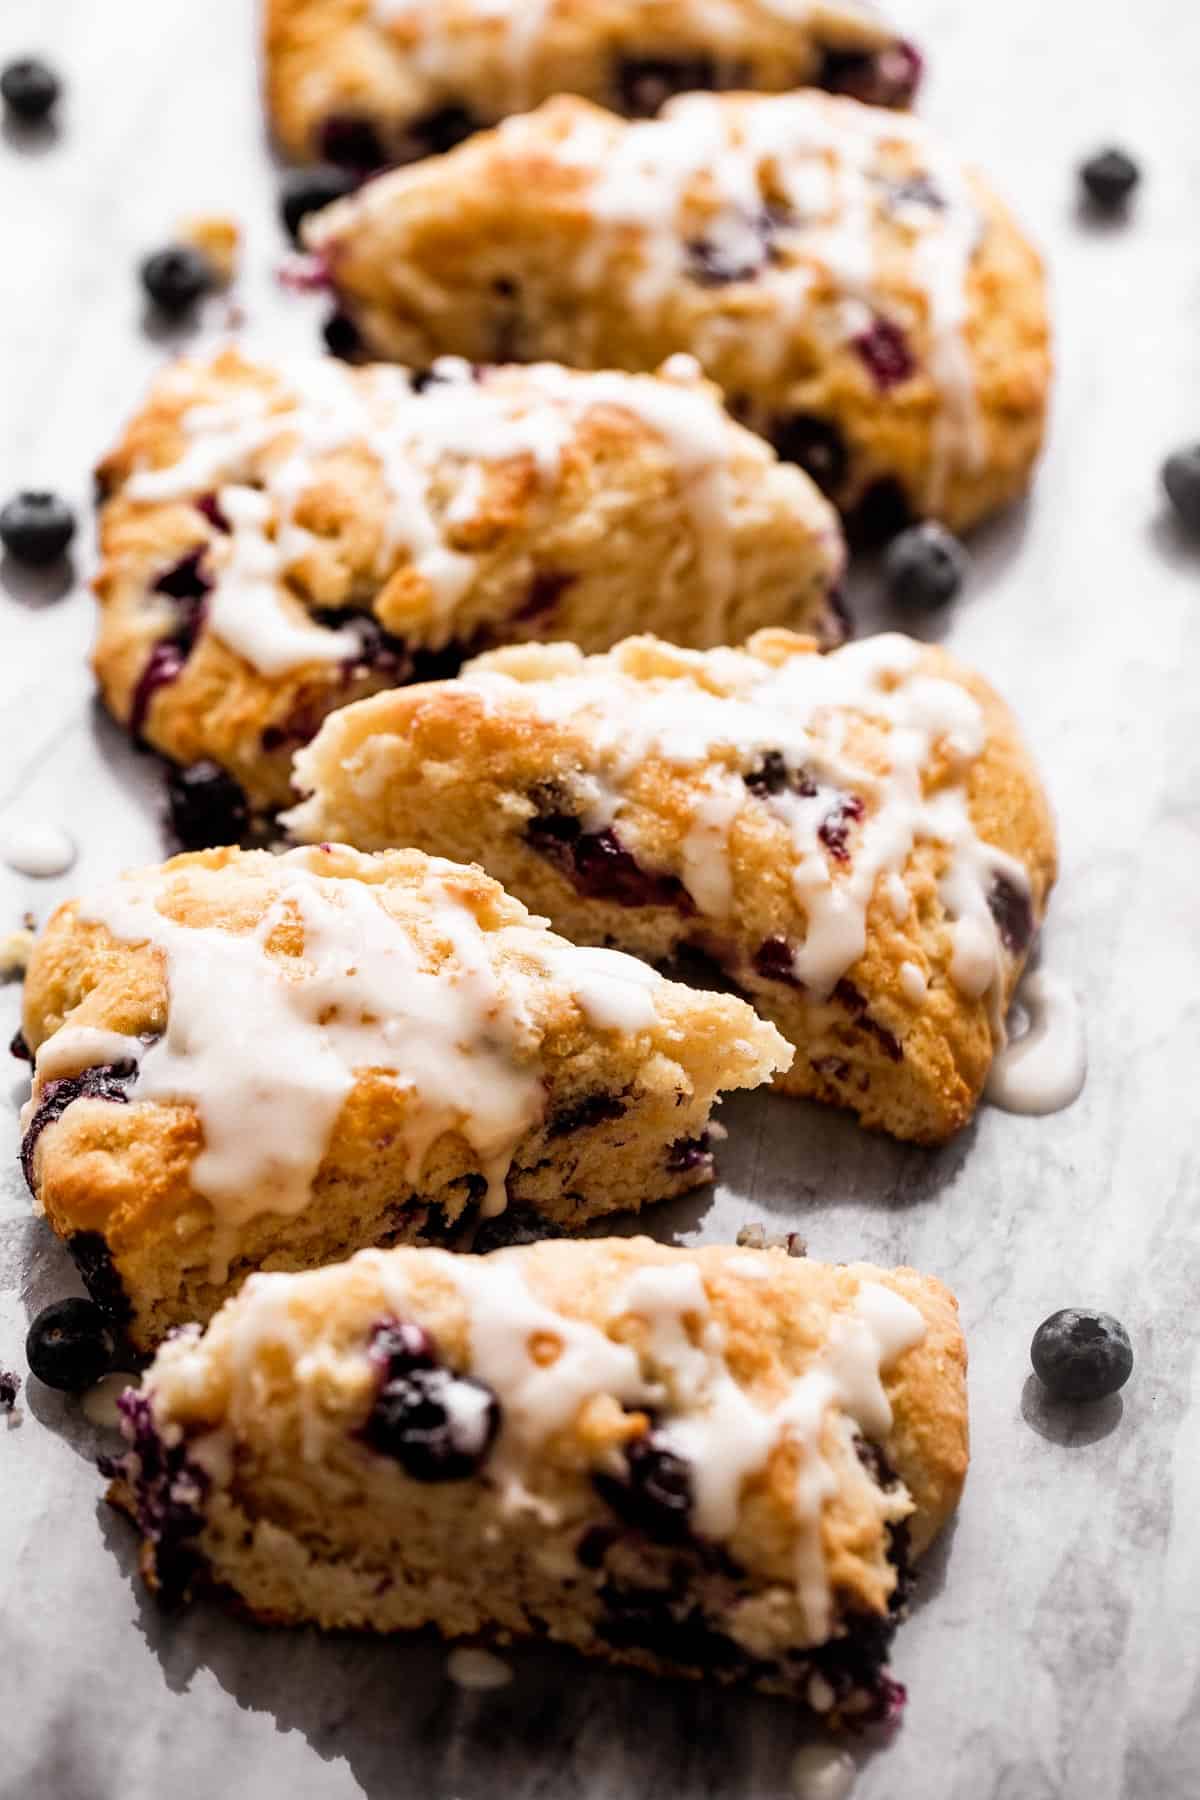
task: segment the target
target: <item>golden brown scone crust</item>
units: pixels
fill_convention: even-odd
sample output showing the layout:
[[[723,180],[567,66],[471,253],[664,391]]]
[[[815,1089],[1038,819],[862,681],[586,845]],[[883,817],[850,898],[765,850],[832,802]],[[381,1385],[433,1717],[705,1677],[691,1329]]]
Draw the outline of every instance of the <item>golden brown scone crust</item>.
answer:
[[[672,352],[690,351],[725,392],[731,408],[814,474],[863,536],[894,530],[901,508],[964,528],[1024,491],[1042,438],[1050,376],[1048,316],[1040,259],[995,194],[908,117],[810,92],[786,96],[685,96],[653,124],[631,126],[583,101],[562,97],[439,158],[382,176],[307,223],[307,240],[324,258],[336,293],[373,353],[416,363],[444,350],[471,357],[551,358],[579,366],[653,368]],[[692,135],[697,106],[715,142],[732,146],[739,179],[758,182],[758,217],[722,198],[713,154],[697,152],[698,171],[686,180],[638,176],[634,132]],[[830,149],[770,151],[775,138],[793,130],[802,147],[810,130]],[[614,180],[613,158],[628,154],[631,171]],[[856,195],[851,206],[839,200],[841,181]]]
[[[82,1096],[37,1118],[55,1094],[50,1078],[38,1071],[27,1116],[26,1168],[37,1200],[56,1232],[70,1244],[99,1299],[132,1308],[131,1335],[139,1346],[153,1345],[172,1324],[209,1316],[252,1268],[302,1269],[372,1243],[446,1239],[475,1213],[488,1163],[475,1144],[469,1107],[461,1125],[430,1127],[426,1101],[381,1067],[355,1066],[353,1085],[336,1115],[302,1210],[290,1217],[274,1207],[270,1161],[255,1164],[261,1189],[240,1188],[233,1226],[220,1196],[197,1191],[190,1174],[206,1143],[201,1110],[191,1099],[139,1098],[136,1083],[106,1098]],[[541,1116],[516,1142],[506,1178],[508,1199],[537,1213],[547,1228],[574,1229],[592,1216],[682,1191],[711,1177],[711,1160],[701,1144],[710,1105],[721,1085],[755,1085],[788,1058],[785,1045],[743,1002],[666,983],[654,990],[654,1021],[647,1029],[603,1029],[591,1020],[567,973],[536,961],[549,945],[570,952],[477,867],[439,871],[412,849],[374,858],[326,845],[299,856],[335,892],[338,882],[361,883],[415,945],[422,965],[454,984],[465,966],[426,894],[429,878],[475,921],[504,992],[519,980],[527,1008],[504,1065],[539,1077],[545,1096]],[[173,1012],[163,951],[118,937],[85,912],[87,901],[60,906],[33,950],[25,985],[23,1032],[35,1054],[61,1029],[84,1028],[152,1043],[166,1031],[192,1033],[190,1017]],[[187,928],[251,934],[277,899],[296,858],[224,849],[179,857],[147,875],[161,881],[156,908]],[[305,955],[306,928],[290,905],[263,953],[280,960]],[[250,1066],[269,1076],[283,1047],[263,1041]],[[485,1016],[467,1052],[486,1055],[496,1035]],[[262,1030],[261,1022],[229,1016],[230,1037]],[[529,927],[522,941],[493,937],[505,927]],[[85,1053],[74,1066],[84,1069],[113,1059]]]
[[[907,104],[920,73],[920,58],[879,16],[846,0],[812,7],[802,20],[763,0],[556,0],[539,6],[535,31],[529,32],[518,0],[506,13],[473,0],[429,0],[386,22],[368,0],[265,0],[266,92],[272,120],[281,145],[298,160],[331,157],[363,166],[410,160],[560,93],[579,94],[619,111],[652,112],[666,95],[685,87],[734,86],[777,92],[816,83],[887,104]]]
[[[556,464],[541,471],[531,453],[470,457],[445,449],[413,464],[440,542],[465,568],[461,590],[442,595],[411,546],[388,535],[398,496],[369,436],[337,435],[304,449],[324,389],[370,409],[385,443],[419,431],[423,401],[394,369],[349,371],[329,358],[278,366],[226,349],[213,359],[180,361],[162,374],[98,474],[107,499],[100,516],[99,624],[93,661],[106,704],[122,725],[177,764],[213,759],[236,779],[256,811],[286,804],[291,756],[332,709],[405,680],[452,672],[464,654],[498,642],[556,635],[598,650],[648,623],[673,641],[705,646],[778,622],[835,638],[840,631],[831,603],[841,580],[844,552],[837,517],[803,473],[777,461],[755,436],[725,417],[713,389],[685,371],[651,388],[652,397],[686,395],[727,453],[712,494],[647,417],[602,399],[565,401],[576,410]],[[230,581],[231,540],[214,520],[216,480],[201,465],[171,498],[142,498],[137,477],[177,467],[190,449],[229,437],[212,425],[189,434],[185,418],[206,407],[228,416],[258,404],[268,423],[256,441],[228,457],[217,481],[266,488],[269,543],[283,530],[280,493],[287,496],[289,546],[273,591],[288,620],[366,632],[344,656],[264,670],[231,644],[214,625],[212,581]],[[481,371],[486,391],[521,414],[545,412],[550,381],[582,394],[581,377],[518,369]],[[299,493],[285,473],[298,444],[306,456]],[[239,587],[233,598],[240,609],[271,603]]]
[[[335,834],[367,850],[407,841],[451,857],[473,856],[573,941],[616,945],[664,965],[694,949],[718,964],[799,1052],[777,1084],[788,1092],[854,1108],[865,1123],[920,1142],[939,1142],[966,1124],[977,1104],[1030,943],[1005,946],[1002,989],[971,998],[950,976],[955,944],[940,884],[951,857],[945,844],[918,838],[902,872],[910,909],[899,921],[883,875],[875,883],[866,914],[866,948],[826,1001],[761,972],[761,947],[803,942],[808,919],[791,881],[795,857],[787,824],[748,788],[728,829],[728,901],[715,913],[671,898],[633,905],[585,891],[529,834],[543,816],[581,814],[610,777],[594,714],[547,718],[538,708],[539,694],[554,692],[554,679],[618,673],[655,693],[735,695],[753,657],[765,672],[816,653],[812,641],[771,630],[752,637],[743,652],[685,653],[647,637],[629,640],[606,657],[584,662],[569,645],[498,652],[467,667],[463,681],[429,684],[349,708],[332,718],[298,763],[298,787],[313,796],[288,816],[289,828],[302,839]],[[1008,707],[981,677],[932,645],[921,649],[910,679],[928,675],[957,685],[977,703],[987,737],[964,773],[940,743],[922,772],[926,798],[960,782],[977,839],[1024,865],[1033,930],[1041,922],[1056,870],[1055,832],[1049,802]],[[707,771],[750,766],[727,747],[700,765],[682,766],[652,752],[621,780],[613,827],[620,842],[652,877],[686,878],[692,825]],[[888,766],[887,727],[849,711],[850,744],[867,770]],[[853,876],[859,829],[853,822],[846,832],[847,862],[829,861],[834,883]],[[823,660],[857,657],[882,640],[864,640]],[[503,689],[471,686],[473,676],[507,675]],[[632,721],[638,709],[627,688],[620,700]]]
[[[212,1474],[194,1544],[211,1578],[265,1620],[396,1630],[432,1623],[448,1636],[485,1632],[502,1640],[535,1632],[660,1673],[716,1674],[811,1700],[805,1671],[787,1670],[785,1656],[886,1613],[897,1587],[896,1528],[919,1557],[957,1506],[967,1466],[966,1354],[953,1296],[937,1281],[908,1268],[840,1267],[718,1246],[678,1251],[641,1239],[545,1243],[465,1260],[412,1249],[367,1255],[287,1282],[254,1281],[219,1313],[201,1339],[190,1334],[164,1347],[141,1388],[155,1429]],[[855,1309],[864,1283],[891,1289],[918,1312],[925,1334],[880,1367],[892,1427],[868,1440],[886,1461],[882,1471],[856,1449],[855,1400],[839,1388],[796,1443],[779,1441],[743,1474],[717,1560],[688,1533],[668,1548],[619,1518],[592,1485],[593,1474],[619,1471],[624,1447],[649,1429],[648,1416],[599,1377],[546,1432],[535,1406],[513,1424],[513,1360],[490,1361],[487,1341],[512,1313],[512,1280],[548,1310],[523,1328],[524,1355],[551,1370],[558,1355],[591,1356],[568,1331],[580,1321],[633,1351],[644,1377],[667,1383],[654,1424],[694,1415],[696,1393],[660,1359],[645,1282],[697,1280],[702,1313],[683,1287],[677,1317],[687,1344],[705,1346],[753,1406],[767,1412],[829,1355],[834,1322]],[[438,1364],[488,1383],[500,1402],[501,1438],[473,1477],[431,1484],[409,1480],[394,1461],[365,1448],[361,1436],[382,1378],[366,1352],[379,1322],[398,1316],[430,1333]],[[690,1663],[633,1634],[617,1645],[604,1641],[604,1610],[613,1588],[660,1589],[670,1569],[674,1591],[712,1628],[757,1660],[752,1668],[699,1652]],[[806,1553],[817,1512],[797,1513],[796,1474],[818,1453],[833,1477],[819,1508],[817,1575],[832,1612],[819,1627],[805,1598]],[[157,1581],[170,1548],[149,1531],[142,1566]],[[136,1456],[112,1496],[132,1510],[140,1497]],[[708,1458],[737,1454],[726,1431],[708,1449],[700,1439],[693,1492]]]

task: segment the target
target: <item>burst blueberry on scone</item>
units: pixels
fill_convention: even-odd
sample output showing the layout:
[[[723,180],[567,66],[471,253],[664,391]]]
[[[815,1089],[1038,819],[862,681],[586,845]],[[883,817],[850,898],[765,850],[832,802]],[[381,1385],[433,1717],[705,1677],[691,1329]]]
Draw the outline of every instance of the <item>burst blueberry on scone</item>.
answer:
[[[726,415],[714,390],[680,359],[659,377],[569,372],[556,367],[475,368],[447,359],[420,376],[385,367],[350,370],[329,357],[274,364],[227,350],[210,360],[184,360],[163,373],[117,449],[102,463],[100,618],[94,661],[106,704],[133,735],[178,764],[216,763],[234,780],[256,813],[287,803],[291,756],[333,708],[381,688],[452,672],[468,653],[498,642],[562,635],[596,650],[648,625],[674,640],[703,647],[775,622],[840,636],[837,594],[845,555],[837,517],[812,484]]]
[[[406,851],[371,858],[327,844],[281,856],[228,849],[173,859],[58,909],[33,951],[25,984],[23,1034],[34,1059],[33,1094],[23,1114],[22,1165],[40,1208],[72,1251],[96,1299],[124,1316],[136,1345],[154,1344],[172,1325],[209,1316],[252,1268],[302,1269],[370,1244],[449,1240],[469,1221],[496,1218],[511,1201],[547,1229],[572,1230],[596,1216],[682,1192],[711,1178],[710,1114],[721,1090],[760,1084],[791,1057],[780,1036],[736,997],[693,993],[628,958],[564,943],[484,874]]]
[[[864,1122],[915,1141],[941,1141],[969,1120],[1004,1032],[1004,1015],[1055,879],[1055,833],[1048,800],[1006,705],[982,679],[938,649],[892,633],[819,655],[811,639],[766,630],[740,648],[690,653],[642,636],[589,659],[571,645],[524,646],[477,659],[456,679],[374,698],[335,714],[296,764],[302,800],[284,823],[301,840],[336,834],[366,850],[403,842],[479,863],[574,941],[612,946],[736,985],[798,1050],[779,1087],[856,1110]]]
[[[114,1465],[111,1496],[141,1527],[143,1574],[168,1599],[205,1584],[229,1591],[261,1621],[393,1631],[432,1625],[449,1637],[544,1638],[656,1673],[737,1681],[792,1698],[839,1727],[895,1718],[905,1694],[887,1671],[888,1647],[909,1588],[912,1567],[956,1507],[967,1467],[966,1358],[952,1294],[913,1269],[818,1265],[773,1252],[714,1247],[683,1251],[639,1239],[549,1243],[472,1258],[417,1248],[365,1253],[318,1273],[254,1276],[207,1327],[175,1335],[122,1407],[129,1452]]]
[[[774,0],[503,0],[403,0],[266,0],[266,93],[277,136],[288,153],[301,160],[321,159],[361,173],[445,151],[478,129],[560,93],[578,94],[634,117],[652,114],[670,95],[687,90],[733,88],[781,91],[812,84],[884,105],[907,106],[922,72],[920,55],[874,7],[852,0],[781,6]]]
[[[864,538],[882,538],[916,514],[964,528],[1025,490],[1042,437],[1050,373],[1047,308],[1040,259],[993,192],[915,118],[814,92],[776,96],[692,94],[669,103],[660,118],[632,125],[579,99],[557,98],[440,158],[382,176],[307,222],[306,241],[322,258],[340,307],[373,353],[420,364],[439,352],[645,370],[675,352],[691,352],[723,390],[731,409],[812,474]]]

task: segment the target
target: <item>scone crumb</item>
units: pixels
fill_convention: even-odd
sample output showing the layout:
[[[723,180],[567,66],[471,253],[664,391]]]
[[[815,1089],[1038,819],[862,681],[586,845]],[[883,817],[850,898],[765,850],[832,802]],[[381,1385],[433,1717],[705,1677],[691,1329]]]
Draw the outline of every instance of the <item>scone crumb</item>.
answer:
[[[8,932],[0,938],[0,980],[23,978],[28,964],[34,941],[34,934],[31,929],[24,928]]]
[[[807,1242],[798,1232],[768,1233],[762,1222],[752,1222],[741,1227],[737,1233],[736,1242],[738,1247],[753,1250],[784,1249],[789,1257],[805,1257],[807,1253]]]
[[[202,213],[188,216],[181,221],[177,234],[179,241],[190,245],[204,255],[212,265],[222,285],[230,285],[237,271],[241,237],[239,224],[230,214]]]

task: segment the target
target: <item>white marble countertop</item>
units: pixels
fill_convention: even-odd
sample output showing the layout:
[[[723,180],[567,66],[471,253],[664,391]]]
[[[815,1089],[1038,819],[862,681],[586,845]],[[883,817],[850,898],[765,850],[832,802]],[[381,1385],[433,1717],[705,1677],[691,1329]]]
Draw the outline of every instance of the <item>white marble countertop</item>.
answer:
[[[971,1347],[974,1462],[958,1526],[933,1556],[894,1661],[912,1701],[894,1742],[862,1753],[855,1800],[1183,1800],[1200,1792],[1200,1394],[1195,1086],[1200,1070],[1200,726],[1200,555],[1164,518],[1155,472],[1166,449],[1200,432],[1200,133],[1196,130],[1200,13],[1173,0],[1010,0],[1001,8],[912,0],[908,11],[932,63],[924,112],[992,172],[1049,253],[1057,311],[1059,378],[1050,445],[1033,499],[975,539],[976,571],[946,635],[1012,699],[1043,761],[1060,816],[1064,865],[1043,954],[1084,996],[1091,1078],[1074,1108],[1044,1120],[984,1112],[957,1142],[933,1154],[863,1134],[848,1119],[775,1098],[730,1106],[719,1188],[656,1213],[651,1225],[684,1241],[724,1237],[748,1218],[801,1228],[817,1256],[912,1260],[957,1288]],[[513,1685],[490,1695],[456,1689],[434,1648],[256,1631],[204,1604],[181,1619],[160,1615],[134,1581],[132,1533],[104,1507],[92,1461],[100,1436],[70,1403],[31,1382],[0,1440],[0,1669],[4,1670],[0,1795],[28,1800],[217,1800],[231,1794],[314,1800],[420,1795],[425,1800],[682,1800],[785,1797],[798,1726],[785,1704],[615,1675],[554,1654],[516,1654]],[[172,341],[146,330],[134,266],[189,209],[234,210],[249,233],[242,301],[250,329],[312,342],[313,308],[274,289],[276,176],[258,119],[251,0],[4,1],[0,57],[42,49],[70,83],[57,137],[0,141],[0,216],[3,220],[0,492],[44,482],[86,506],[90,467]],[[155,776],[96,711],[84,657],[91,626],[84,541],[72,586],[0,568],[0,827],[22,815],[65,825],[81,848],[71,875],[39,884],[0,874],[0,931],[119,865],[161,854]],[[1048,1414],[1028,1378],[1028,1340],[1043,1315],[1072,1302],[1112,1309],[1132,1332],[1138,1364],[1125,1394],[1090,1417]],[[12,1155],[23,1084],[13,1063],[0,1118],[0,1365],[21,1370],[27,1318],[77,1283],[46,1228],[35,1221]],[[1105,229],[1076,215],[1073,164],[1114,136],[1144,161],[1145,184],[1129,223]],[[3,1035],[16,1023],[18,991],[0,990]]]

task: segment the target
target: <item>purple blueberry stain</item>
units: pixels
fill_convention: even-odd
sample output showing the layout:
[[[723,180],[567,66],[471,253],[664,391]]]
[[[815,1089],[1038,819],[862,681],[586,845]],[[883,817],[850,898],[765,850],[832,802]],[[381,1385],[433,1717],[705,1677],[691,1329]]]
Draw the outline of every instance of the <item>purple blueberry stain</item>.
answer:
[[[583,1096],[578,1100],[552,1113],[545,1126],[545,1135],[549,1141],[620,1119],[628,1110],[628,1099],[622,1095],[599,1092]]]
[[[798,988],[802,986],[795,972],[794,949],[785,937],[777,934],[768,937],[759,946],[752,957],[752,965],[756,973],[764,979],[780,982]]]
[[[836,93],[846,95],[871,105],[897,107],[909,106],[915,95],[923,73],[923,60],[915,45],[905,39],[877,50],[869,51],[830,48],[825,51],[816,79],[817,85]]]
[[[526,840],[534,850],[556,866],[584,896],[627,906],[664,906],[689,915],[695,909],[686,889],[674,875],[645,870],[621,841],[612,826],[595,833],[585,832],[578,817],[567,812],[538,812],[526,827]]]
[[[849,862],[848,840],[851,826],[864,817],[864,804],[857,795],[839,795],[819,826],[817,836],[837,862]]]
[[[863,361],[880,391],[885,392],[913,376],[917,367],[904,331],[893,321],[879,317],[865,330],[851,339],[851,344]]]
[[[141,741],[151,702],[158,691],[178,678],[193,650],[204,624],[206,600],[213,583],[201,568],[206,546],[201,546],[187,554],[161,573],[153,583],[151,591],[170,601],[174,620],[172,628],[152,649],[135,687],[130,706],[130,731],[136,742]]]
[[[631,117],[651,117],[673,96],[686,92],[715,89],[722,85],[717,62],[709,56],[700,55],[691,57],[620,57],[614,69],[614,89],[619,111]]]
[[[70,1105],[78,1099],[95,1099],[117,1104],[127,1104],[129,1097],[126,1086],[136,1077],[137,1064],[129,1061],[115,1064],[94,1065],[74,1075],[57,1078],[46,1083],[38,1095],[35,1110],[21,1142],[20,1163],[30,1191],[36,1195],[34,1179],[34,1158],[38,1142],[46,1129],[60,1120]]]
[[[889,1058],[898,1062],[903,1060],[903,1049],[896,1037],[870,1015],[866,1000],[859,989],[847,978],[843,977],[836,983],[831,998],[846,1009],[859,1029],[874,1037]]]
[[[67,1240],[67,1249],[93,1301],[116,1322],[128,1322],[132,1317],[133,1309],[106,1239],[97,1231],[74,1232]]]
[[[704,1131],[699,1137],[678,1139],[670,1145],[667,1153],[666,1166],[670,1173],[689,1173],[699,1169],[711,1171],[713,1164],[713,1154],[710,1135]]]
[[[765,433],[781,460],[801,467],[827,496],[835,497],[845,481],[849,467],[849,454],[844,437],[832,421],[807,413],[795,413],[776,416],[768,421]]]
[[[205,1471],[189,1459],[186,1438],[169,1444],[156,1428],[150,1399],[130,1388],[118,1398],[122,1432],[131,1448],[117,1458],[100,1458],[100,1472],[123,1483],[132,1494],[137,1524],[152,1553],[155,1583],[160,1599],[166,1604],[180,1604],[187,1598],[201,1567],[201,1559],[192,1543],[204,1526],[203,1508],[210,1483]]]
[[[231,528],[227,519],[221,509],[216,493],[210,492],[198,497],[194,503],[195,507],[212,527],[219,532],[228,534]]]
[[[1030,895],[1005,876],[997,873],[993,879],[988,895],[988,906],[996,925],[1002,942],[1007,950],[1014,955],[1022,953],[1032,940],[1035,923],[1032,901]]]

